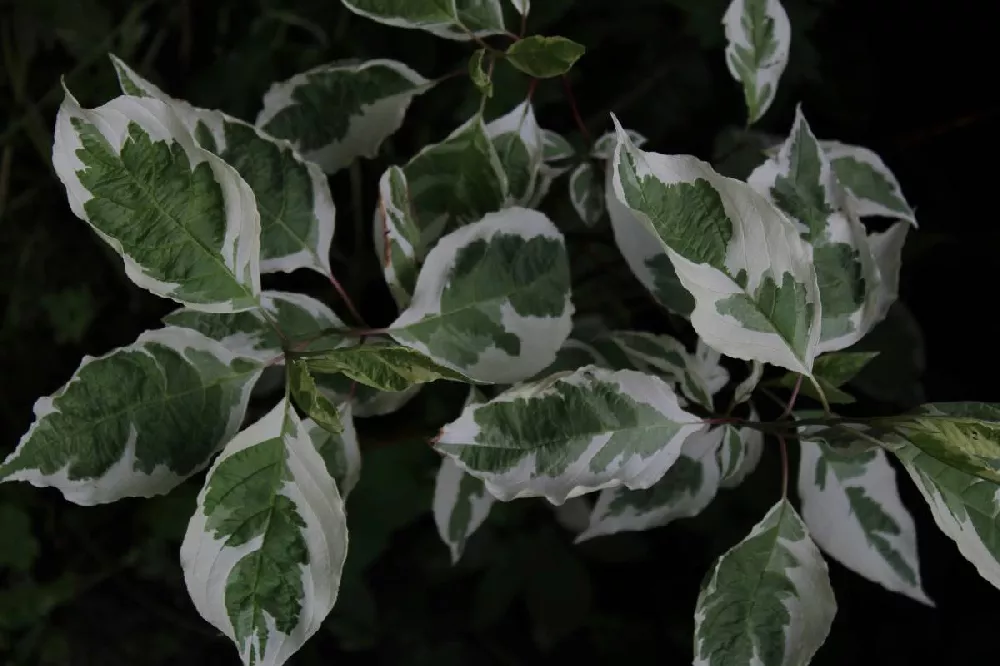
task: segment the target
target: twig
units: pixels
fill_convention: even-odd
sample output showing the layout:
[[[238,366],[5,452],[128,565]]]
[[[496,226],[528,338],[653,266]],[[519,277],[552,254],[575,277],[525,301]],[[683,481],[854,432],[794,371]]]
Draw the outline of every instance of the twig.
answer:
[[[789,472],[787,445],[785,438],[781,435],[777,435],[780,450],[781,460],[782,482],[782,498],[787,498],[787,492]]]
[[[591,135],[586,125],[583,121],[578,108],[577,102],[567,75],[563,75],[562,79],[566,96],[568,101],[576,124],[583,137],[589,146],[592,142]]]
[[[359,323],[367,329],[369,326],[365,321],[344,288],[331,272],[328,277],[333,287],[345,304],[352,315],[357,321]]]

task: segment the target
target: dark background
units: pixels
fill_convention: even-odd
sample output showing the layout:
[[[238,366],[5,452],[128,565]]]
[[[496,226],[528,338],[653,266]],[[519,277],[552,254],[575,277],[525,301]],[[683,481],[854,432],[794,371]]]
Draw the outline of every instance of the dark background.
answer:
[[[131,341],[172,307],[125,281],[118,259],[70,211],[49,162],[60,75],[85,105],[98,105],[118,93],[106,52],[112,50],[172,95],[253,121],[266,87],[310,67],[341,58],[396,57],[432,78],[463,67],[470,48],[417,32],[380,26],[346,13],[335,0],[145,0],[8,0],[1,2],[3,61],[0,101],[0,455],[10,452],[30,423],[32,403],[65,383],[84,354],[97,355]],[[690,663],[693,608],[700,580],[714,558],[744,536],[779,494],[778,458],[770,447],[756,475],[737,491],[724,491],[703,516],[646,533],[613,536],[576,547],[541,502],[519,501],[500,507],[472,540],[461,563],[453,568],[428,515],[435,455],[406,433],[449,417],[456,396],[436,389],[400,413],[362,426],[366,454],[363,480],[349,502],[352,550],[338,606],[293,664],[532,664],[572,658],[578,663]],[[792,55],[776,102],[756,129],[787,134],[798,101],[818,136],[869,146],[895,171],[921,225],[906,244],[900,307],[867,343],[884,351],[859,386],[868,397],[857,410],[900,410],[919,400],[997,400],[996,254],[1000,239],[995,210],[998,106],[993,97],[996,37],[986,2],[917,3],[900,0],[783,0],[794,24]],[[176,551],[201,480],[199,475],[168,497],[85,509],[69,504],[55,491],[14,484],[0,485],[0,664],[88,665],[237,663],[236,651],[195,613],[184,588]],[[649,138],[648,150],[693,153],[736,173],[749,166],[741,93],[723,65],[722,0],[535,0],[529,31],[571,37],[589,49],[570,77],[581,112],[593,135],[610,129],[609,111]],[[936,528],[910,481],[900,476],[903,499],[916,517],[924,586],[938,608],[925,608],[830,563],[840,612],[815,664],[961,663],[994,658],[999,596]],[[356,221],[370,221],[376,179],[387,164],[402,163],[422,145],[439,140],[468,116],[478,102],[471,84],[459,75],[415,102],[404,127],[374,160],[332,179],[338,211],[338,271],[374,326],[393,317],[384,287],[374,276],[367,233],[354,234]],[[622,325],[656,329],[665,325],[619,261],[576,287],[578,308],[608,311]],[[544,82],[534,97],[540,123],[582,144],[560,84]],[[523,99],[527,82],[500,72],[491,115]],[[606,228],[593,233],[570,232],[614,258]],[[294,276],[265,283],[313,290],[312,279]],[[549,206],[558,224],[572,226],[570,208],[558,202]]]

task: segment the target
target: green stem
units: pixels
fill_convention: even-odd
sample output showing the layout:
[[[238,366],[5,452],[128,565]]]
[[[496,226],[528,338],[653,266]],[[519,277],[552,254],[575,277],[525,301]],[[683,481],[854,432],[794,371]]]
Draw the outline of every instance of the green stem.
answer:
[[[825,414],[830,415],[832,414],[829,402],[823,390],[818,381],[814,377],[810,377],[810,380],[816,390],[818,396],[823,408]],[[801,383],[801,374],[799,380]]]

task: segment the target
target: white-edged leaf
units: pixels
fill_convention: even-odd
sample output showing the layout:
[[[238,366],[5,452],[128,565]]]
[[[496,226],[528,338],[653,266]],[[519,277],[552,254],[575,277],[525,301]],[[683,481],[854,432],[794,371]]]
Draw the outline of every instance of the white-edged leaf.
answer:
[[[844,454],[819,441],[810,441],[804,432],[800,440],[800,462],[798,482],[802,516],[814,540],[825,552],[850,569],[890,590],[932,606],[921,585],[914,520],[900,500],[895,474],[882,448],[872,447],[859,454]]]
[[[694,666],[731,666],[738,664],[761,666],[806,666],[827,638],[837,607],[829,580],[827,566],[802,521],[788,500],[782,499],[772,507],[746,538],[720,557],[702,587],[695,613]]]
[[[821,338],[818,348],[820,353],[842,349],[852,345],[863,337],[886,315],[888,301],[879,298],[880,276],[863,225],[849,208],[846,193],[838,182],[829,161],[798,106],[791,134],[777,155],[758,167],[748,178],[748,183],[769,199],[796,223],[804,239],[813,246],[813,256],[822,306]]]
[[[681,283],[665,248],[654,233],[632,213],[628,206],[619,201],[614,190],[614,160],[609,160],[606,170],[605,185],[605,202],[617,246],[631,271],[658,303],[670,311],[684,317],[689,317],[695,306],[694,297]]]
[[[284,363],[282,342],[276,331],[268,322],[265,314],[258,310],[235,313],[205,313],[189,308],[179,308],[162,318],[165,324],[194,330],[221,343],[232,352],[257,359],[262,362]],[[309,296],[293,292],[265,291],[261,294],[262,307],[290,341],[302,341],[319,335],[326,329],[347,327],[333,311],[321,302]],[[350,344],[357,341],[344,337],[343,344]],[[331,340],[327,334],[323,341]]]
[[[328,276],[332,275],[329,257],[335,226],[335,207],[326,177],[317,165],[305,160],[285,141],[275,139],[252,125],[218,111],[194,107],[186,102],[172,98],[151,83],[140,77],[118,58],[111,56],[122,89],[126,94],[156,98],[171,107],[200,146],[217,155],[236,170],[253,191],[260,220],[260,272],[291,272],[300,268],[307,268]]]
[[[421,234],[420,247],[432,248],[442,234],[481,219],[486,214],[500,210],[508,199],[509,185],[506,173],[481,117],[477,115],[455,130],[440,143],[426,146],[403,167],[410,193],[411,207]]]
[[[477,382],[509,384],[530,377],[555,361],[557,351],[571,331],[570,273],[562,233],[541,213],[526,209],[510,208],[491,214],[442,238],[429,254],[420,273],[411,304],[387,330],[393,338]]]
[[[571,372],[589,365],[595,365],[601,367],[610,368],[611,366],[601,353],[592,345],[572,338],[567,338],[557,352],[555,361],[527,381],[535,381],[544,379],[557,373]]]
[[[350,10],[373,21],[405,29],[421,29],[443,38],[462,41],[503,33],[505,31],[500,0],[342,0],[343,4]]]
[[[601,490],[591,514],[588,527],[576,539],[577,543],[596,537],[624,531],[640,531],[664,526],[677,519],[696,516],[710,504],[719,489],[720,471],[717,454],[723,435],[722,427],[690,435],[682,446],[680,455],[659,481],[644,490],[630,490],[619,487]]]
[[[685,397],[710,411],[713,410],[713,394],[701,373],[699,364],[693,355],[689,353],[681,342],[670,336],[633,331],[616,331],[607,336],[609,340],[620,348],[629,360],[629,365],[641,371],[659,376],[678,388]]]
[[[433,501],[433,511],[435,523],[442,539],[449,548],[453,563],[457,563],[460,558],[467,540],[486,519],[493,504],[496,500],[486,489],[482,480],[466,473],[459,468],[451,458],[444,456],[436,480]]]
[[[733,0],[722,18],[728,45],[725,52],[726,63],[732,76],[742,84],[748,112],[748,124],[753,124],[764,114],[773,102],[780,79],[789,59],[791,40],[791,26],[788,16],[779,0]]]
[[[531,5],[531,0],[509,0],[510,2],[517,12],[523,16],[527,16],[529,14]]]
[[[591,491],[623,485],[633,489],[648,488],[662,477],[679,456],[685,438],[704,427],[698,418],[683,410],[669,385],[656,377],[633,371],[612,371],[591,366],[569,373],[561,373],[539,381],[515,386],[487,403],[467,406],[459,418],[443,428],[433,446],[454,459],[460,468],[484,481],[491,494],[504,501],[522,497],[541,496],[556,504]]]
[[[646,153],[634,147],[616,119],[620,139],[614,156],[614,195],[654,232],[664,246],[682,284],[696,299],[690,322],[706,344],[731,357],[770,363],[808,375],[817,352],[822,314],[811,248],[799,236],[793,223],[765,198],[744,183],[718,175],[708,164],[690,156],[674,156]]]
[[[346,517],[335,479],[330,474],[307,429],[284,398],[268,414],[233,438],[210,469],[182,544],[180,553],[187,589],[199,614],[235,643],[245,666],[282,666],[322,625],[337,597],[348,542]]]
[[[740,404],[749,400],[763,376],[765,365],[758,361],[752,361],[749,375],[736,386],[734,393],[733,404]]]
[[[611,160],[614,154],[617,141],[617,132],[613,130],[602,135],[594,142],[590,153],[591,157],[600,160]],[[648,141],[642,134],[632,130],[626,130],[627,134],[635,147],[640,148]]]
[[[693,357],[695,365],[694,369],[700,377],[709,393],[713,396],[728,384],[730,377],[729,371],[721,365],[721,353],[708,345],[703,340],[698,339]]]
[[[761,431],[748,426],[738,427],[731,425],[725,425],[721,444],[717,451],[721,478],[719,487],[726,488],[734,488],[740,485],[756,468],[763,454],[764,438]],[[749,421],[759,421],[759,416],[755,409],[751,406]]]
[[[930,456],[909,443],[895,442],[890,444],[890,449],[899,458],[930,508],[932,516],[938,527],[955,542],[962,556],[974,565],[979,574],[996,588],[1000,589],[1000,486],[952,467]]]
[[[899,182],[877,154],[867,148],[850,145],[835,141],[824,141],[821,145],[831,161],[839,182],[852,196],[856,214],[863,216],[881,216],[904,220],[916,227],[917,225],[914,212],[903,196]]]
[[[212,455],[237,432],[243,420],[252,388],[264,366],[253,359],[234,354],[218,343],[194,331],[173,327],[144,332],[135,342],[96,358],[85,357],[69,382],[50,397],[39,398],[34,407],[35,420],[13,453],[0,466],[0,481],[25,481],[37,487],[56,487],[69,501],[86,506],[105,503],[128,497],[149,497],[166,493],[209,464]]]
[[[570,159],[575,156],[575,151],[571,143],[559,134],[550,130],[542,130],[543,144],[543,158],[545,162],[557,162]]]
[[[507,178],[508,186],[508,203],[517,206],[524,206],[530,199],[536,186],[539,170],[543,160],[544,140],[541,128],[538,126],[532,105],[529,101],[524,101],[509,112],[485,126],[486,132],[490,138]]]
[[[539,167],[538,175],[535,181],[534,190],[524,207],[534,209],[539,207],[541,203],[550,191],[551,187],[555,180],[570,170],[571,166],[553,166],[548,163],[544,162]]]
[[[600,221],[606,207],[604,199],[605,191],[600,173],[590,161],[579,164],[571,173],[568,184],[571,203],[579,216],[586,226],[593,227]]]
[[[890,228],[883,232],[873,232],[868,235],[868,241],[880,279],[875,297],[876,303],[874,308],[880,322],[888,314],[888,310],[898,298],[902,250],[911,224],[904,219],[893,224]]]
[[[379,183],[379,201],[374,224],[374,245],[386,282],[395,301],[400,308],[404,308],[410,303],[420,263],[424,254],[419,227],[415,217],[405,172],[401,168],[392,166],[382,176]]]
[[[271,135],[291,142],[305,158],[317,163],[326,173],[333,173],[347,166],[358,157],[372,158],[376,156],[383,141],[400,128],[413,97],[430,89],[433,83],[402,63],[393,60],[375,59],[360,63],[352,61],[337,62],[317,67],[272,85],[263,98],[263,108],[254,123]]]
[[[52,165],[66,189],[71,209],[122,257],[126,275],[137,285],[152,292],[206,312],[235,312],[255,307],[260,291],[260,220],[253,191],[234,169],[214,154],[198,146],[178,115],[165,103],[156,99],[120,96],[95,109],[82,109],[67,89],[56,120]]]
[[[350,403],[341,403],[339,407],[339,419],[344,429],[339,433],[333,433],[321,426],[311,419],[305,419],[302,423],[304,429],[311,439],[314,447],[324,462],[328,473],[336,482],[341,498],[346,501],[350,493],[356,485],[360,477],[362,465],[362,459]]]

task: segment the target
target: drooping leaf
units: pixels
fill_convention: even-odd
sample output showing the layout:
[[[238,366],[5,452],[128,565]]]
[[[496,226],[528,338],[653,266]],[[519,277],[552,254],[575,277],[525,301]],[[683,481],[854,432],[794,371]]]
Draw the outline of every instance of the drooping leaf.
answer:
[[[762,666],[805,666],[826,640],[837,608],[825,563],[801,519],[787,500],[781,499],[745,539],[721,556],[703,584],[695,612],[694,665],[699,666],[729,666],[733,664],[758,664]]]
[[[341,497],[346,500],[360,478],[362,463],[362,459],[350,403],[338,404],[339,414],[338,418],[343,427],[342,433],[334,433],[310,419],[303,420],[302,425],[312,441],[314,447],[324,462],[328,473],[336,482]]]
[[[693,355],[689,353],[681,342],[669,336],[632,331],[615,331],[608,336],[609,340],[620,348],[629,360],[631,366],[643,372],[656,375],[676,386],[685,397],[711,412],[713,408],[713,394],[701,373],[701,367]]]
[[[479,383],[512,383],[527,378],[552,363],[560,346],[570,333],[573,308],[570,298],[570,276],[563,236],[543,214],[522,208],[510,208],[489,215],[444,237],[429,254],[419,275],[412,303],[389,328],[389,334],[400,343],[410,347]]]
[[[543,158],[545,162],[552,163],[570,159],[575,156],[575,151],[571,143],[560,135],[550,130],[543,130]]]
[[[776,156],[765,162],[750,175],[748,183],[770,199],[798,225],[803,238],[813,246],[823,316],[819,352],[824,352],[842,349],[856,343],[884,317],[891,301],[880,297],[880,274],[860,219],[849,210],[846,193],[837,180],[830,162],[798,107],[791,134]]]
[[[814,377],[820,386],[827,401],[831,404],[849,404],[855,401],[851,395],[840,388],[862,371],[865,366],[877,356],[878,352],[831,352],[817,357],[813,369]],[[797,374],[789,373],[780,378],[775,384],[792,390],[798,381]],[[804,381],[800,386],[800,394],[819,400],[818,390],[810,383]]]
[[[924,453],[968,474],[1000,484],[1000,405],[972,402],[932,403],[921,406],[915,414],[887,420],[892,429],[901,437]]]
[[[732,76],[742,84],[748,112],[748,124],[753,124],[762,117],[774,100],[779,81],[788,62],[791,42],[791,25],[787,14],[778,0],[732,0],[723,18],[727,45],[725,55],[727,65]]]
[[[632,489],[648,488],[661,478],[681,454],[681,447],[688,436],[704,427],[698,418],[681,409],[670,386],[658,378],[633,371],[612,371],[591,366],[574,372],[555,375],[537,382],[518,385],[484,404],[469,405],[458,419],[444,427],[434,445],[441,452],[453,458],[461,469],[483,480],[490,493],[504,501],[520,497],[541,496],[556,504],[590,491],[622,485]]]
[[[761,431],[749,426],[737,427],[733,425],[725,425],[721,444],[717,451],[720,474],[720,488],[734,488],[740,485],[756,468],[759,463],[763,453],[764,438]],[[749,421],[760,421],[756,410],[751,406]]]
[[[658,482],[644,490],[628,490],[621,487],[610,488],[601,491],[591,514],[588,527],[576,539],[577,543],[595,537],[625,531],[640,531],[664,526],[677,519],[696,516],[713,500],[719,487],[720,469],[717,453],[722,442],[723,428],[715,428],[689,436],[681,448],[681,454]]]
[[[708,345],[703,340],[698,339],[693,357],[694,365],[693,370],[701,379],[709,394],[713,396],[724,388],[730,380],[730,373],[721,363],[722,354]]]
[[[260,291],[259,260],[260,220],[252,190],[234,169],[214,154],[199,147],[176,114],[164,102],[155,99],[121,96],[96,109],[82,109],[67,90],[56,120],[52,165],[66,189],[71,209],[123,258],[126,276],[142,288],[205,312],[235,312],[256,307]]]
[[[926,604],[933,605],[922,589],[917,552],[915,522],[900,500],[895,475],[882,448],[869,448],[857,455],[846,454],[819,441],[808,441],[802,436],[798,488],[802,504],[802,516],[817,544],[831,556],[852,570],[892,591],[900,593]]]
[[[470,78],[474,84],[487,99],[493,96],[493,85],[491,77],[484,64],[487,53],[486,48],[481,48],[474,52],[469,61],[469,72]]]
[[[817,351],[822,313],[811,248],[800,238],[790,220],[748,185],[716,174],[708,164],[689,156],[670,156],[644,152],[632,146],[619,124],[619,142],[615,153],[613,183],[615,196],[653,230],[665,249],[681,283],[695,298],[695,306],[690,322],[706,344],[731,357],[770,363],[809,375]]]
[[[1000,589],[1000,490],[996,483],[965,473],[927,454],[916,447],[902,442],[890,443],[890,449],[899,458],[930,508],[936,524],[957,546],[962,555],[975,566],[979,574],[996,588]]]
[[[426,146],[403,167],[409,188],[411,205],[421,234],[421,248],[431,248],[444,233],[480,219],[486,214],[500,210],[509,196],[509,183],[503,166],[481,118],[476,116],[453,132],[440,143]]]
[[[297,407],[316,423],[331,433],[338,434],[343,432],[344,426],[340,419],[340,412],[338,406],[320,391],[307,363],[299,358],[293,358],[288,365],[287,380],[291,397]]]
[[[382,142],[399,128],[414,96],[424,93],[434,84],[404,64],[390,60],[376,59],[363,62],[342,62],[322,65],[272,85],[264,97],[262,110],[254,123],[271,135],[291,142],[305,158],[317,163],[326,173],[334,173],[360,157],[371,158],[377,154]]]
[[[590,156],[596,159],[609,161],[612,160],[617,143],[617,132],[613,130],[604,134],[597,139],[592,146]],[[625,130],[635,148],[640,148],[648,141],[645,137],[636,131],[630,130]]]
[[[763,376],[765,365],[758,361],[752,361],[749,375],[736,386],[734,393],[733,404],[737,405],[749,400]]]
[[[277,332],[260,309],[235,313],[205,313],[189,308],[180,308],[163,317],[164,324],[191,329],[217,341],[234,353],[254,358],[264,362],[284,363],[282,341]],[[301,341],[320,335],[325,329],[347,327],[324,303],[306,295],[292,292],[264,291],[261,295],[262,309],[267,312],[286,338],[292,341]],[[323,339],[331,340],[329,334]]]
[[[462,41],[501,33],[505,31],[500,0],[342,0],[345,6],[353,12],[377,22],[405,29],[421,29],[443,38]]]
[[[460,373],[440,365],[421,353],[405,346],[388,342],[375,342],[366,344],[338,348],[315,354],[304,355],[296,359],[314,373],[325,374],[343,374],[355,381],[378,390],[395,392],[404,391],[414,385],[443,379],[466,383],[470,380]]]
[[[200,614],[235,643],[245,666],[282,666],[320,628],[336,599],[347,548],[347,527],[342,500],[336,484],[308,431],[284,398],[269,413],[230,441],[209,472],[180,550],[188,592]]]
[[[614,161],[609,159],[605,180],[605,201],[616,243],[630,269],[639,281],[663,307],[680,316],[689,317],[695,306],[695,300],[691,294],[681,283],[665,248],[654,233],[632,213],[628,206],[619,201],[614,190]]]
[[[850,145],[835,141],[824,141],[821,145],[831,161],[838,180],[842,186],[850,192],[854,200],[855,212],[862,216],[879,216],[895,218],[917,226],[914,212],[903,196],[899,182],[880,157],[868,148]]]
[[[436,526],[441,537],[450,550],[453,563],[457,563],[461,556],[467,540],[487,518],[495,499],[486,489],[482,480],[466,473],[459,468],[452,459],[446,456],[442,459],[442,463],[436,479],[433,504],[433,512]]]
[[[166,493],[206,466],[215,452],[237,432],[243,420],[252,387],[264,368],[254,359],[235,354],[218,343],[194,331],[173,327],[143,333],[134,343],[96,358],[86,356],[70,381],[50,397],[39,399],[34,406],[35,420],[14,451],[0,467],[1,481],[26,481],[37,487],[56,487],[67,500],[85,506],[111,502],[127,497],[149,497]]]
[[[572,171],[569,180],[569,190],[571,203],[582,221],[589,227],[596,225],[600,220],[606,208],[604,199],[605,192],[601,175],[591,162],[583,162]]]
[[[529,101],[525,101],[506,114],[486,125],[486,131],[493,144],[508,181],[508,202],[514,205],[523,206],[528,202],[535,189],[538,174],[543,158],[543,140],[542,131],[537,123],[532,105]]]
[[[505,56],[513,66],[532,77],[539,79],[551,78],[565,74],[585,52],[585,46],[563,37],[550,37],[534,35],[516,41],[508,47]]]
[[[412,206],[412,202],[406,176],[401,168],[393,166],[384,173],[379,182],[379,202],[374,225],[374,248],[381,264],[386,282],[398,306],[404,309],[409,303],[415,286],[418,269],[424,254],[419,227]]]
[[[284,141],[277,140],[251,125],[218,111],[194,107],[186,102],[172,98],[130,69],[124,62],[112,56],[122,89],[127,93],[157,99],[169,105],[201,147],[217,155],[236,170],[253,191],[260,219],[260,272],[290,272],[300,268],[309,268],[327,276],[331,275],[329,255],[335,227],[335,207],[325,175],[316,165],[305,160]]]

